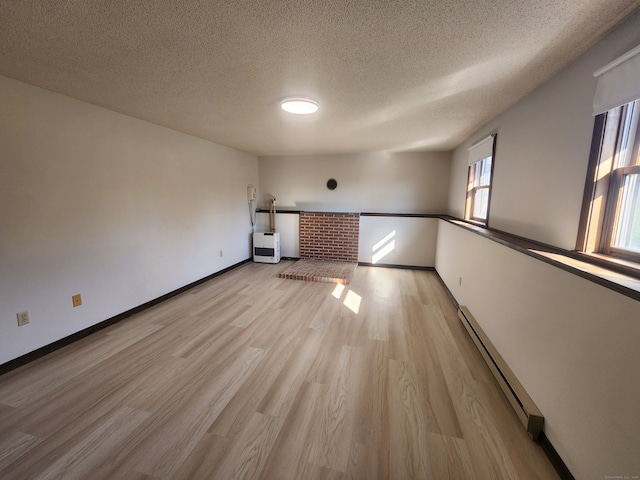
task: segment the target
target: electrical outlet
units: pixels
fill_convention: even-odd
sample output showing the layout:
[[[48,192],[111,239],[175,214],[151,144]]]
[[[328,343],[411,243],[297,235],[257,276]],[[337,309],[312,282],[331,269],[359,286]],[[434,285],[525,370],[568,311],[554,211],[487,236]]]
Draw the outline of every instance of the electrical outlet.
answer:
[[[77,295],[73,295],[72,298],[73,306],[74,308],[79,306],[83,304],[82,303],[81,294],[75,294]]]
[[[17,313],[17,320],[18,326],[22,326],[30,323],[29,315],[28,311],[25,311]]]

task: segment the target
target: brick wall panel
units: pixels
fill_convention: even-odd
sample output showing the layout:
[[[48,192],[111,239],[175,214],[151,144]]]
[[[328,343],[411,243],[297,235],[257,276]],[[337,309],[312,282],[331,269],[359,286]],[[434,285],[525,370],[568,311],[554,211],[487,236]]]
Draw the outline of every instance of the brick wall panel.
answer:
[[[300,254],[302,258],[317,258],[350,262],[357,262],[358,252],[359,222],[359,214],[337,214],[301,213],[300,220]]]

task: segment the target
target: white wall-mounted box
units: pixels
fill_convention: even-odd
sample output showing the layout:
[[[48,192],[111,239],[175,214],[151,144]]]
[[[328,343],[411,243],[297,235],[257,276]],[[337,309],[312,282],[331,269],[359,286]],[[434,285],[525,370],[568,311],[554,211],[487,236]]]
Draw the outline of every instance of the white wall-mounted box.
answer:
[[[275,232],[257,232],[253,234],[253,256],[254,262],[265,263],[271,263],[275,264],[280,262],[280,234]]]

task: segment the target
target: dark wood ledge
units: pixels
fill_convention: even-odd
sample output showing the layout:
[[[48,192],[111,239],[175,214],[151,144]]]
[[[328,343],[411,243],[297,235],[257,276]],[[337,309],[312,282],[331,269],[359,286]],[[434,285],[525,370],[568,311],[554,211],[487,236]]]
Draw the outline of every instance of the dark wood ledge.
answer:
[[[389,213],[367,212],[363,212],[359,215],[363,216],[384,217],[398,217],[402,218],[406,217],[411,218],[435,218],[439,219],[443,218],[443,214],[435,214],[413,213]]]
[[[379,212],[361,212],[359,216],[383,217],[437,218],[445,221],[496,242],[510,248],[610,289],[631,298],[640,301],[640,268],[636,268],[604,259],[600,256],[584,254],[580,252],[567,250],[506,232],[474,224],[446,214],[391,213]],[[300,210],[280,209],[276,213],[295,214],[306,213]],[[353,212],[307,212],[311,213],[346,213],[353,214]],[[268,210],[256,209],[260,213],[268,213]]]
[[[354,212],[332,211],[321,211],[299,210],[283,208],[284,209],[277,209],[276,214],[300,214],[304,213],[317,214],[331,214],[354,215],[377,217],[395,217],[426,218],[443,218],[443,214],[431,213],[427,214],[423,213],[394,213],[372,212]],[[256,213],[269,213],[268,209],[257,208]]]
[[[636,300],[640,300],[640,274],[634,275],[626,266],[623,270],[610,263],[578,252],[566,250],[502,231],[478,226],[450,216],[441,216],[441,219],[510,248],[598,284]]]
[[[287,209],[279,209],[279,207],[276,211],[277,214],[299,214],[303,212],[301,210]],[[269,209],[258,208],[254,211],[256,211],[256,213],[270,213]]]

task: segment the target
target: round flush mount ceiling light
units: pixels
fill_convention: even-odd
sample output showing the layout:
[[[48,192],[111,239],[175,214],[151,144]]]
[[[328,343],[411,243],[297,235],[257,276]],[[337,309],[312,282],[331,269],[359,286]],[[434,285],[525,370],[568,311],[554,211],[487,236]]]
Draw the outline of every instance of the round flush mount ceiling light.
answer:
[[[320,105],[315,101],[311,99],[302,97],[293,97],[291,98],[287,98],[281,101],[280,105],[283,110],[289,113],[301,115],[311,114],[317,112]]]

